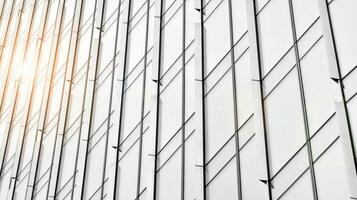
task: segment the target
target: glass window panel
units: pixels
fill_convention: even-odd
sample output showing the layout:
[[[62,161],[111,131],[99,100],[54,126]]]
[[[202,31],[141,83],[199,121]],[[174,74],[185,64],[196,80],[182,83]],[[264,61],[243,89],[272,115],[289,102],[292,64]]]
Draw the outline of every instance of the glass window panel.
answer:
[[[164,16],[165,25],[163,26],[162,35],[162,52],[161,50],[162,56],[162,67],[161,69],[162,73],[165,73],[173,63],[180,55],[182,51],[182,10],[180,7],[179,11],[172,16]]]
[[[275,0],[269,2],[262,12],[258,16],[258,29],[260,34],[261,54],[262,58],[263,74],[266,74],[272,67],[284,54],[292,45],[293,43],[291,28],[289,10],[288,5],[288,1],[284,0]]]
[[[229,53],[227,54],[225,54],[225,55],[214,68],[205,78],[206,90],[206,95],[210,93],[210,91],[215,89],[216,86],[217,88],[217,83],[226,77],[230,78],[232,77],[228,77],[228,74],[231,70],[231,54]]]
[[[147,64],[146,71],[146,80],[145,78],[146,84],[145,88],[146,86],[144,97],[145,98],[144,103],[144,115],[145,115],[150,112],[150,108],[152,104],[151,103],[151,94],[150,88],[152,88],[150,84],[153,84],[153,82],[151,78],[152,64],[152,60]]]
[[[142,97],[142,85],[143,75],[140,75],[138,79],[130,86],[130,88],[125,91],[125,95],[123,105],[124,110],[122,111],[123,113],[122,131],[123,130],[122,138],[125,138],[141,119],[141,106],[137,105],[141,105]]]
[[[233,27],[234,43],[238,41],[238,40],[245,31],[247,31],[246,8],[245,3],[246,5],[246,1],[242,0],[232,0],[232,9]]]
[[[195,181],[193,181],[192,177],[195,177],[197,170],[195,166],[196,160],[196,154],[194,154],[196,147],[196,138],[195,131],[192,136],[188,139],[187,140],[185,144],[185,189],[185,199],[194,199],[195,189]]]
[[[281,199],[284,200],[298,200],[302,199],[306,200],[310,200],[314,199],[313,197],[312,186],[310,178],[311,176],[309,171],[307,171],[286,193]]]
[[[84,199],[88,199],[93,195],[99,192],[100,195],[100,190],[101,189],[99,189],[102,184],[102,178],[104,167],[103,163],[105,158],[104,154],[105,148],[105,137],[103,137],[96,139],[92,138],[89,147],[89,151],[87,160],[86,177],[86,182],[84,190]],[[104,135],[106,130],[104,129],[96,134],[101,136]]]
[[[103,33],[101,42],[100,53],[100,60],[99,58],[100,63],[98,66],[98,70],[97,74],[99,75],[105,71],[107,70],[110,71],[112,66],[113,59],[114,53],[114,48],[115,42],[116,32],[116,28],[115,26],[111,26],[105,33]]]
[[[160,95],[160,111],[159,134],[160,138],[159,143],[159,147],[163,146],[176,132],[181,126],[182,122],[181,117],[182,119],[182,97],[181,99],[182,91],[182,73],[180,73],[171,83]]]
[[[284,193],[284,191],[288,190],[289,185],[293,184],[296,179],[309,167],[308,152],[306,145],[302,148],[296,149],[296,152],[293,153],[297,155],[291,155],[291,160],[283,163],[287,165],[280,169],[281,171],[271,174],[273,175],[273,179],[272,183],[273,187],[274,185],[273,196],[277,197]],[[310,182],[310,175],[306,181]],[[309,192],[308,190],[305,192]]]
[[[208,181],[212,180],[217,173],[219,173],[220,170],[223,166],[224,168],[225,163],[229,162],[229,160],[231,160],[233,156],[235,156],[236,145],[234,137],[232,137],[227,141],[228,142],[219,148],[222,149],[218,152],[216,152],[215,157],[212,157],[206,165],[206,172],[207,170],[206,177],[207,181]]]
[[[181,163],[181,155],[180,151],[177,151],[170,160],[166,163],[164,167],[160,169],[161,170],[157,172],[157,199],[160,200],[164,200],[168,199],[179,200],[181,195],[180,193],[181,191],[181,167],[180,169]]]
[[[158,160],[159,160],[158,164],[158,168],[159,168],[166,164],[165,163],[173,154],[182,143],[182,129],[179,130],[181,131],[176,130],[170,141],[165,143],[166,144],[162,144],[160,150],[159,148]]]
[[[206,98],[206,133],[206,137],[207,159],[210,159],[220,146],[222,146],[227,139],[234,133],[233,98],[232,90],[231,71],[229,71],[226,76],[222,79],[210,93]]]
[[[145,0],[133,0],[135,1],[130,1],[131,3],[131,9],[130,7],[131,11],[130,11],[131,13],[131,17],[133,17],[141,8],[142,10],[142,8],[147,1]]]
[[[164,72],[163,73],[161,76],[161,80],[160,80],[163,87],[161,87],[161,91],[172,81],[176,79],[179,73],[181,73],[182,69],[182,56],[176,58],[175,62],[170,65],[168,70]]]
[[[135,143],[135,144],[119,162],[119,168],[118,177],[120,177],[118,180],[119,189],[118,192],[118,198],[121,199],[135,199],[136,197],[137,181],[138,163],[139,147],[139,143]]]
[[[148,151],[149,145],[151,145],[151,142],[150,142],[152,135],[153,131],[150,131],[149,126],[150,123],[149,118],[145,118],[143,126],[142,141],[142,148],[141,165],[140,174],[141,172],[140,183],[140,191],[143,191],[147,187],[148,181],[148,169],[150,169],[149,165],[149,161],[150,157],[148,156],[146,156]]]
[[[248,52],[247,52],[235,63],[236,83],[237,96],[238,112],[238,123],[240,127],[245,121],[246,121],[253,111],[253,105],[252,92],[251,73],[250,75],[251,70],[250,65],[250,57]]]
[[[295,66],[296,62],[294,50],[292,47],[281,60],[274,67],[263,79],[263,83],[264,87],[263,88],[265,97],[274,90],[274,86],[275,87],[279,84],[281,84],[282,79],[285,79],[288,74],[290,74]]]
[[[146,24],[146,18],[142,18],[134,28],[134,24],[131,24],[131,31],[128,37],[128,43],[127,62],[127,68],[126,72],[128,73],[132,71],[132,70],[135,66],[145,54],[145,44]]]
[[[104,129],[107,127],[106,126],[102,124],[107,121],[109,112],[109,98],[100,98],[103,97],[108,97],[110,96],[110,92],[111,80],[107,79],[96,92],[94,101],[92,121],[91,135],[95,134],[95,131],[99,129]]]
[[[304,124],[301,107],[297,74],[296,67],[265,101],[266,109],[266,122],[269,141],[269,147],[271,159],[271,167],[273,174],[282,167],[285,162],[303,145],[305,141]]]
[[[237,186],[236,164],[236,161],[234,157],[223,169],[213,181],[207,186],[206,190],[208,199],[210,200],[219,199],[231,200],[238,199]]]
[[[194,39],[194,29],[195,15],[196,11],[194,8],[194,0],[186,0],[186,31],[185,35],[186,39],[186,48]]]
[[[66,182],[70,187],[72,187],[72,183],[68,184],[67,182],[73,178],[74,177],[72,177],[75,171],[76,156],[79,133],[80,132],[75,132],[72,138],[73,139],[65,138],[64,144],[62,148],[62,157],[60,169],[60,173],[58,187],[59,188],[66,186]]]
[[[312,136],[311,138],[312,155],[314,159],[317,159],[323,152],[339,135],[339,131],[338,126],[335,115],[329,120],[328,120],[326,124],[321,127],[322,128],[318,130],[318,132],[311,134]]]
[[[206,72],[209,73],[212,69],[230,49],[229,33],[228,6],[227,0],[223,0],[223,1],[217,8],[206,20],[204,24],[205,31],[204,32],[205,43],[204,44],[206,49],[204,53],[205,55],[205,62]]]
[[[185,120],[187,120],[191,115],[191,114],[195,112],[195,72],[194,59],[191,59],[187,64],[186,62],[185,69],[186,69],[185,73]]]

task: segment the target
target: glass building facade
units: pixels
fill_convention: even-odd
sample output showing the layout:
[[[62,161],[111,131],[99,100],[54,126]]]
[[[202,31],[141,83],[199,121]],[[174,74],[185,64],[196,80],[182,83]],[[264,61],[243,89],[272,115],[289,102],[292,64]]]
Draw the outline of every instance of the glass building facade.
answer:
[[[317,200],[357,200],[357,1],[353,0],[0,0],[0,200],[99,200],[103,199],[136,200]]]

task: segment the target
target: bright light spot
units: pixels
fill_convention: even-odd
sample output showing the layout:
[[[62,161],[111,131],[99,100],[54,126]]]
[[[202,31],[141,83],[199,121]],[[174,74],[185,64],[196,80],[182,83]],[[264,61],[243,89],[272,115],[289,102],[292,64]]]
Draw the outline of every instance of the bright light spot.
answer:
[[[24,64],[22,67],[21,74],[22,79],[31,79],[32,75],[33,77],[32,72],[32,67],[33,66],[29,65]]]

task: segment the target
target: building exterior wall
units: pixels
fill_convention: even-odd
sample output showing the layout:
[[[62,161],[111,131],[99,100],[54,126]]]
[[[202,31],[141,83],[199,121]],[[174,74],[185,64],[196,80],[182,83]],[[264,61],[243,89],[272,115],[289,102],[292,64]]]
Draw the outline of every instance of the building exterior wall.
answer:
[[[221,199],[253,200],[292,199],[334,200],[357,199],[357,27],[357,1],[353,0],[76,0],[0,0],[0,199],[12,200],[73,199],[167,200],[176,199],[216,200]]]

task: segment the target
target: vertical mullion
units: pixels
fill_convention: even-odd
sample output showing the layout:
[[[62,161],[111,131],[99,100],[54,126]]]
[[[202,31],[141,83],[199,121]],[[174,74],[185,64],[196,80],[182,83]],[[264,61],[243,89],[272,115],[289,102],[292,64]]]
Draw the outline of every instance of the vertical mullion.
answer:
[[[96,30],[94,33],[94,40],[92,48],[92,54],[89,66],[88,72],[86,93],[85,98],[84,111],[83,118],[88,121],[83,122],[83,128],[80,134],[80,141],[77,163],[77,170],[75,186],[73,191],[74,199],[79,200],[84,198],[84,193],[86,177],[87,162],[88,156],[89,139],[91,131],[92,125],[93,115],[93,111],[95,96],[95,91],[96,79],[99,62],[101,41],[102,37],[103,20],[105,11],[105,0],[96,1],[100,6],[96,14],[97,14],[95,21]]]
[[[186,92],[185,94],[186,88],[186,82],[185,84],[186,78],[186,72],[185,68],[186,64],[186,53],[185,49],[186,45],[186,0],[182,0],[182,10],[183,8],[182,15],[182,48],[182,79],[182,84],[181,89],[182,95],[181,99],[182,103],[181,124],[182,129],[181,142],[181,200],[185,200],[185,141],[186,129],[185,125],[186,107]]]
[[[113,84],[111,84],[110,87],[109,105],[108,107],[107,126],[107,131],[103,134],[105,134],[105,143],[103,155],[103,168],[101,184],[100,189],[100,198],[103,199],[104,199],[104,185],[106,181],[105,175],[106,175],[107,158],[108,148],[109,131],[111,126],[110,122],[112,110],[111,105],[112,97],[113,97],[112,93],[113,89]],[[106,8],[107,4],[105,2],[103,5],[102,11],[103,9],[102,19],[102,23],[100,27],[101,27],[102,32],[104,32],[104,28],[103,25],[105,18]],[[114,57],[115,55],[115,48],[114,50]],[[100,59],[99,57],[96,59]]]
[[[100,189],[100,198],[103,199],[104,199],[104,187],[106,180],[106,173],[107,159],[108,147],[109,131],[111,126],[110,122],[111,116],[111,105],[112,93],[112,89],[113,85],[111,84],[110,88],[109,104],[108,108],[107,125],[107,131],[103,134],[105,134],[105,144],[103,156],[103,168],[101,184]],[[104,28],[103,26],[105,18],[106,8],[107,4],[104,2],[102,10],[102,22],[100,27],[101,27],[102,32],[104,32]],[[115,57],[115,53],[114,51],[114,55]],[[99,56],[98,59],[100,59]]]
[[[117,77],[116,70],[117,47],[118,43],[119,27],[120,23],[120,17],[121,1],[119,1],[117,11],[118,13],[116,17],[116,29],[114,45],[113,57],[113,61],[111,79],[111,85],[110,90],[109,105],[107,117],[108,119],[107,128],[106,126],[108,136],[106,136],[106,149],[108,148],[109,139],[109,135],[111,127],[112,115],[113,106],[114,90],[118,85],[118,80],[114,81]],[[114,172],[109,180],[110,180],[108,186],[109,184],[109,195],[108,193],[109,199],[115,199],[114,194],[115,186],[114,182],[115,182],[116,177]],[[105,172],[102,178],[102,184],[104,187],[105,180]],[[110,143],[114,145],[110,145],[115,149],[119,149],[118,148],[115,143]],[[101,198],[103,199],[104,198],[103,193],[103,189],[101,193]],[[104,165],[104,171],[106,168],[107,163],[104,164]],[[116,167],[116,162],[114,162],[114,170]],[[106,150],[104,156],[107,156],[107,150]],[[117,139],[117,138],[113,139],[116,143]],[[114,115],[113,118],[115,118]]]
[[[156,172],[158,163],[157,162],[158,142],[159,122],[160,92],[160,71],[161,65],[162,25],[162,8],[163,0],[157,0],[154,18],[154,29],[153,64],[152,75],[153,85],[151,97],[151,101],[150,118],[151,120],[150,127],[152,135],[151,135],[148,153],[149,172],[148,175],[148,184],[147,200],[155,200],[157,192],[156,189],[157,183],[157,179]]]
[[[12,167],[11,177],[16,181],[12,181],[10,185],[8,194],[7,195],[7,199],[9,200],[14,198],[15,191],[16,187],[18,173],[22,156],[24,143],[25,134],[27,129],[30,111],[32,106],[32,101],[36,80],[36,76],[38,72],[38,68],[39,62],[41,55],[42,43],[43,45],[42,39],[44,35],[44,31],[47,24],[47,17],[49,4],[46,0],[46,6],[43,7],[43,11],[41,20],[40,24],[39,39],[37,40],[34,59],[35,58],[33,75],[31,75],[31,87],[28,89],[25,102],[24,115],[22,119],[19,136],[18,136],[15,153],[14,160],[13,169]],[[27,56],[28,44],[30,39],[33,21],[33,18],[35,14],[35,7],[37,3],[37,0],[34,0],[30,11],[31,15],[30,23],[28,25],[27,30],[26,43],[22,60],[25,60]]]
[[[299,51],[298,46],[298,41],[296,33],[295,21],[293,7],[292,0],[289,0],[288,3],[289,3],[290,19],[294,44],[294,49],[296,66],[298,74],[298,78],[300,94],[302,110],[303,111],[303,115],[305,134],[305,139],[307,146],[307,150],[309,162],[310,176],[311,176],[313,195],[315,200],[319,199],[318,198],[316,181],[312,151],[311,143],[310,138],[311,138],[309,128],[307,111],[306,104],[306,100],[305,96],[304,89],[300,59]]]
[[[150,0],[145,1],[147,5],[146,20],[146,31],[145,35],[144,62],[143,61],[144,66],[142,87],[142,92],[141,113],[140,118],[139,147],[138,166],[137,187],[136,195],[136,199],[140,199],[140,197],[139,197],[141,193],[140,188],[141,182],[142,154],[142,142],[143,132],[144,118],[145,112],[144,114],[145,108],[145,103],[146,83],[146,78],[147,70],[146,72],[147,64],[148,47],[149,27],[150,7]]]
[[[258,141],[262,143],[259,147],[260,153],[265,156],[264,163],[266,170],[262,174],[258,174],[263,177],[260,180],[261,182],[266,183],[267,187],[268,199],[272,200],[272,187],[271,183],[269,150],[268,141],[268,135],[266,129],[265,112],[263,95],[263,91],[261,66],[258,28],[256,12],[256,0],[246,0],[247,15],[248,27],[250,55],[251,71],[252,89],[253,99],[255,107],[254,115],[255,125],[255,131],[258,138]]]
[[[318,4],[320,13],[320,16],[325,43],[325,49],[328,61],[330,77],[337,85],[339,92],[339,99],[335,103],[336,110],[336,114],[338,121],[339,130],[341,131],[342,146],[344,154],[344,158],[346,167],[346,176],[348,180],[350,191],[350,195],[353,197],[357,197],[357,153],[355,147],[355,142],[353,136],[347,105],[346,97],[342,80],[343,80],[341,72],[341,69],[338,57],[336,43],[333,28],[331,22],[331,18],[328,4],[326,0],[318,0]]]
[[[235,61],[234,47],[233,22],[233,18],[232,14],[233,10],[232,5],[232,1],[228,0],[229,18],[230,39],[230,48],[231,66],[232,80],[233,96],[234,116],[234,121],[235,149],[236,162],[237,178],[237,182],[238,200],[242,200],[241,172],[240,165],[240,161],[239,142],[239,138],[238,131],[239,127],[238,120],[237,91],[236,82]]]
[[[200,200],[206,200],[206,186],[205,188],[206,180],[206,156],[205,149],[206,151],[205,140],[205,122],[206,124],[205,115],[205,90],[204,75],[205,71],[204,54],[204,23],[203,14],[204,16],[203,6],[204,0],[195,0],[195,9],[199,12],[199,16],[195,25],[195,84],[195,109],[196,129],[197,133],[196,138],[196,165],[195,163],[196,171],[196,177],[197,175],[195,186],[195,199]]]
[[[61,0],[59,3],[57,12],[56,21],[54,32],[53,39],[51,46],[50,60],[46,74],[45,86],[44,87],[38,124],[36,132],[36,137],[34,146],[33,150],[32,159],[31,163],[27,189],[26,194],[26,199],[32,199],[34,194],[34,188],[36,184],[36,181],[40,156],[44,131],[47,118],[50,95],[51,95],[51,86],[53,82],[54,68],[57,62],[57,56],[59,48],[59,45],[62,28],[64,11],[65,9],[65,0]]]
[[[72,80],[73,76],[73,71],[76,61],[77,51],[79,36],[79,31],[81,23],[82,13],[84,1],[82,0],[76,1],[74,17],[72,25],[72,29],[70,41],[70,46],[68,52],[68,60],[66,66],[65,72],[64,85],[62,91],[61,104],[60,111],[53,150],[52,158],[51,159],[51,164],[49,186],[47,190],[46,199],[56,199],[56,194],[57,194],[59,174],[61,162],[63,146],[64,139],[64,135],[66,131],[66,127],[68,114],[69,103],[71,95]]]
[[[118,180],[119,162],[120,144],[121,140],[122,132],[124,105],[124,98],[125,94],[124,94],[126,78],[127,63],[128,55],[127,57],[128,45],[128,36],[130,31],[129,29],[131,10],[131,5],[132,1],[125,0],[125,6],[123,6],[123,16],[124,16],[121,28],[120,51],[119,60],[119,64],[123,63],[122,64],[117,71],[118,83],[121,83],[120,98],[120,104],[118,112],[119,112],[118,121],[118,131],[116,141],[116,151],[114,167],[115,168],[113,177],[115,182],[111,184],[113,193],[111,199],[118,199]],[[120,14],[120,9],[118,9],[118,17]]]
[[[308,116],[307,117],[306,101],[304,89],[300,60],[298,41],[296,34],[295,20],[292,0],[289,0],[290,22],[293,35],[294,45],[295,58],[296,66],[298,74],[299,86],[300,93],[301,103],[303,114],[304,119],[305,137],[307,147],[307,151],[309,160],[309,166],[312,185],[312,189],[314,197],[315,200],[319,199],[318,198],[316,181],[314,165],[314,160],[312,154],[312,150],[310,138],[311,138],[310,134]]]

